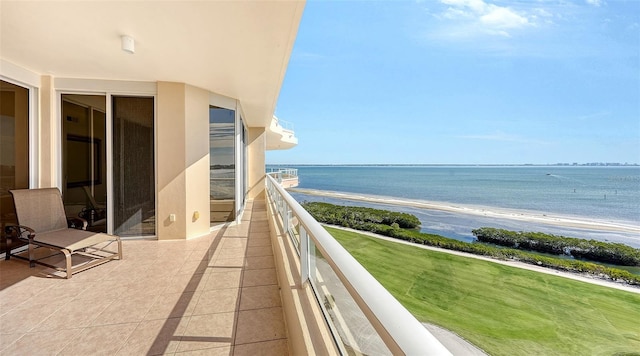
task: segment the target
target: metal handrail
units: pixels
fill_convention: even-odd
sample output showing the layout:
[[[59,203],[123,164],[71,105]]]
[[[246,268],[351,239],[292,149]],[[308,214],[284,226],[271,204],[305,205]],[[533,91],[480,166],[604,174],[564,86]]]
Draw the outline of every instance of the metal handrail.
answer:
[[[267,189],[269,198],[276,203],[280,216],[285,224],[285,230],[288,230],[288,222],[291,217],[296,217],[304,233],[300,233],[300,239],[308,238],[315,244],[315,248],[320,251],[349,293],[388,348],[393,354],[418,355],[452,355],[406,308],[405,308],[348,252],[292,197],[277,182],[273,177],[267,175]],[[310,259],[307,241],[301,241],[300,258],[304,262]],[[308,281],[309,271],[302,270],[301,275],[303,284]],[[308,263],[302,263],[303,269]]]

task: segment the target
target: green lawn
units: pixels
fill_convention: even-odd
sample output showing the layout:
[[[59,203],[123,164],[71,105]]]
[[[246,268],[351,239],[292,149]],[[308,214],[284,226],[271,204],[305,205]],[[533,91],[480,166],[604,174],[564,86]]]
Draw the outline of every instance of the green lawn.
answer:
[[[331,228],[326,229],[419,320],[436,324],[455,332],[492,355],[640,355],[640,294],[622,291],[475,259],[456,256],[381,240],[359,234]]]

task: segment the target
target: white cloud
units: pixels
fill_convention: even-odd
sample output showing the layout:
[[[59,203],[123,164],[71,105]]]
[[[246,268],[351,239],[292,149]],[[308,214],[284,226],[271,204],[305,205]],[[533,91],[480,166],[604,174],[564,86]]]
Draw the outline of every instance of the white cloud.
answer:
[[[535,15],[529,15],[505,6],[500,6],[486,2],[482,0],[440,0],[441,3],[449,6],[437,16],[442,19],[451,21],[453,26],[444,32],[452,35],[449,37],[475,37],[480,34],[510,37],[512,31],[528,27],[534,25]]]
[[[450,5],[461,8],[467,8],[475,12],[480,13],[484,12],[488,5],[482,0],[441,0],[441,2],[445,4]]]
[[[603,0],[586,0],[587,4],[598,7],[602,6],[604,4]]]
[[[481,22],[489,27],[501,29],[505,29],[518,28],[529,25],[528,19],[524,17],[517,14],[511,10],[507,8],[502,7],[492,6],[493,8],[487,13],[481,16],[480,19]]]

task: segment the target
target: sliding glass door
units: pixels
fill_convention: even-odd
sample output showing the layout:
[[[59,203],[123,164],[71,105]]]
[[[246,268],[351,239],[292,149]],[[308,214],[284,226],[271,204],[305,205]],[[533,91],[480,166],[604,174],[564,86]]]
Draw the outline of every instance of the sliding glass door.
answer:
[[[235,111],[233,110],[212,106],[209,110],[210,159],[210,224],[213,226],[221,223],[233,221],[236,217],[235,210],[235,167],[236,156],[235,153]]]
[[[154,151],[154,99],[150,97],[136,97],[114,96],[112,100],[113,126],[113,176],[114,234],[121,236],[142,236],[155,235],[155,184]]]
[[[87,220],[89,230],[112,233],[121,236],[144,236],[155,235],[155,179],[154,156],[154,97],[145,97],[62,94],[62,178],[63,198],[67,215],[72,216],[79,216]],[[112,105],[107,104],[109,98]]]

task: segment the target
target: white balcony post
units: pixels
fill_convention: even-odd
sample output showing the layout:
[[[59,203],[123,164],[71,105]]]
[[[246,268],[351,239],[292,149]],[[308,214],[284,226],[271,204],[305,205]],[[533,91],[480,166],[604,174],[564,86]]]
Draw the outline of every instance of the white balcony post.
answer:
[[[300,229],[300,249],[301,269],[300,273],[301,277],[301,286],[305,286],[309,279],[309,263],[310,259],[309,242],[308,236],[305,228],[301,226]]]

